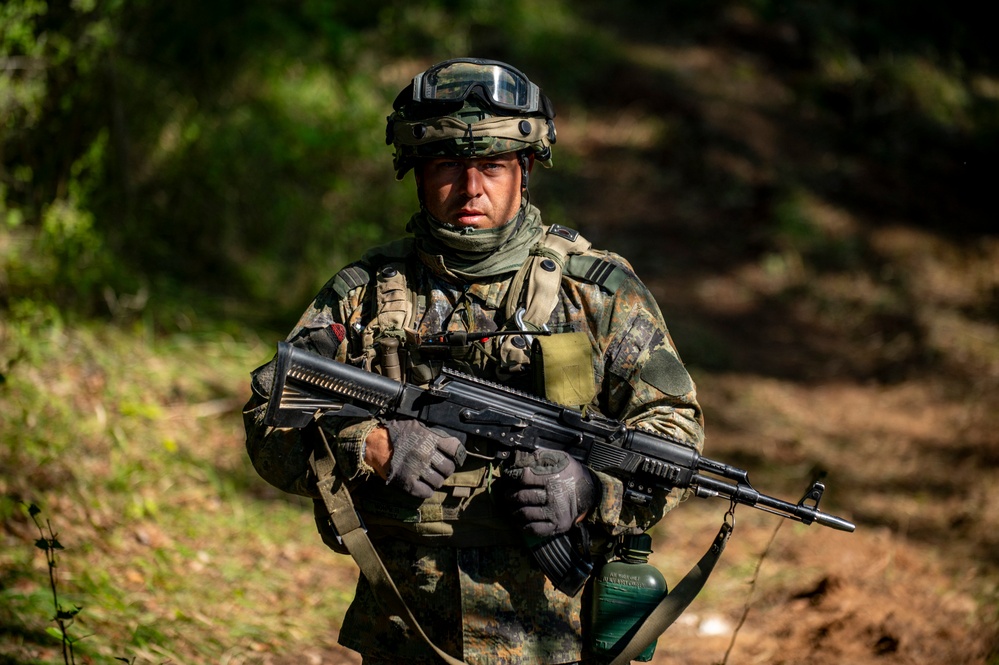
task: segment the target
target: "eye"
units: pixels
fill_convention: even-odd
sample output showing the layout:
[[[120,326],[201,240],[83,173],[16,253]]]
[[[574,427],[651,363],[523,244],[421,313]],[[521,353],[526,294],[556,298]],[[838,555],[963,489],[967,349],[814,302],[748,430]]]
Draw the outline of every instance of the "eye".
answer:
[[[498,173],[506,169],[506,164],[499,162],[484,162],[481,166],[481,170],[493,173]]]

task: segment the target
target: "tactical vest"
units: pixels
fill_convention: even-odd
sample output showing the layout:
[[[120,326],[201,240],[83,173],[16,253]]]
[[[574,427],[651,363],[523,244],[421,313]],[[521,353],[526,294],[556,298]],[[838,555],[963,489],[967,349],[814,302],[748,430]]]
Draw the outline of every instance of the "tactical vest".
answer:
[[[379,484],[377,491],[358,491],[355,498],[373,537],[390,536],[426,543],[460,547],[498,545],[515,536],[504,511],[495,509],[489,490],[500,470],[490,462],[470,456],[464,467],[451,476],[430,499],[416,502],[401,493],[386,492],[386,487]],[[530,251],[528,259],[512,279],[503,307],[506,319],[535,332],[544,331],[559,301],[564,271],[613,293],[627,276],[621,268],[599,257],[585,254],[592,245],[576,231],[560,225],[547,226],[542,239]],[[373,268],[374,278],[369,277],[372,317],[361,334],[363,367],[401,381],[424,384],[432,378],[416,366],[408,378],[404,351],[417,343],[417,315],[424,307],[423,297],[408,287],[406,277],[407,257],[412,255],[413,241],[405,240],[380,248],[364,257],[363,261]],[[586,406],[596,393],[589,340],[584,332],[535,337],[533,350],[521,336],[504,336],[499,347],[500,369],[512,375],[527,372],[533,360],[560,367],[556,377],[539,386],[536,392],[554,401],[577,407]],[[362,274],[347,275],[341,287],[361,286]]]

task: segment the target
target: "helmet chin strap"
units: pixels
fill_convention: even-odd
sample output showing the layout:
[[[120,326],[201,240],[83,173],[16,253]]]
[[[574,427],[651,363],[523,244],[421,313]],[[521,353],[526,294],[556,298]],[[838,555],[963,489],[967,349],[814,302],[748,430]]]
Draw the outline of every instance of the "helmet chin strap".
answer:
[[[521,189],[522,193],[526,194],[528,190],[530,170],[530,159],[528,150],[522,150],[517,153],[518,160],[520,164],[522,177]]]
[[[521,189],[522,203],[521,208],[522,214],[526,209],[530,202],[529,182],[530,174],[530,150],[521,150],[517,154],[521,169],[522,178]]]

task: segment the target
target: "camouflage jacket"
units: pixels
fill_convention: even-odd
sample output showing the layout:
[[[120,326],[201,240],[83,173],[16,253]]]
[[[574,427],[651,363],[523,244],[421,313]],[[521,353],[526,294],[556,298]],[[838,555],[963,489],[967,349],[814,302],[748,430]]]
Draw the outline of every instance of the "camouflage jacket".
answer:
[[[347,478],[373,540],[402,595],[428,635],[441,648],[469,663],[567,663],[587,658],[582,595],[572,598],[555,590],[533,562],[520,534],[511,528],[488,490],[495,468],[481,464],[467,472],[486,490],[473,496],[466,511],[447,511],[447,496],[435,496],[433,511],[390,489],[363,461],[363,441],[377,421],[338,422],[322,419],[321,425],[334,442],[338,469]],[[703,422],[693,383],[681,364],[655,300],[624,259],[610,252],[586,251],[585,272],[568,265],[562,279],[560,297],[547,325],[554,332],[585,332],[591,344],[594,375],[599,390],[588,407],[631,426],[671,435],[700,450],[703,442]],[[405,257],[408,288],[418,295],[416,319],[420,336],[447,331],[494,331],[506,325],[503,306],[513,275],[509,274],[458,285],[411,256]],[[261,423],[267,400],[267,365],[253,373],[253,394],[244,411],[248,452],[260,476],[282,490],[316,498],[315,479],[310,477],[307,461],[317,436],[309,430],[274,430]],[[364,356],[363,330],[375,312],[370,290],[378,261],[367,260],[346,266],[322,289],[287,339],[293,342],[307,338],[309,331],[340,323],[348,335],[336,351],[336,359],[360,365]],[[436,663],[435,657],[399,617],[387,616],[362,575],[340,632],[340,642],[372,660]],[[680,500],[675,492],[640,510],[624,502],[621,481],[601,473],[601,501],[587,519],[588,529],[598,538],[649,528]],[[470,349],[462,368],[484,378],[497,379],[495,351],[486,343]],[[316,501],[317,523],[325,541],[334,547],[321,501]],[[419,517],[437,513],[437,521]],[[611,290],[605,277],[615,275]]]

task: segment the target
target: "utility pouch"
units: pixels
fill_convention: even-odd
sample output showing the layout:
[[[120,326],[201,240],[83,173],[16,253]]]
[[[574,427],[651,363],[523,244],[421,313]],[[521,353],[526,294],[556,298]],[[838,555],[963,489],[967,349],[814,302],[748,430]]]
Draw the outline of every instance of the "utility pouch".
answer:
[[[586,332],[574,332],[543,336],[536,336],[533,344],[531,365],[533,369],[536,394],[543,396],[550,401],[566,406],[581,408],[589,404],[597,394],[592,359],[592,347]]]

